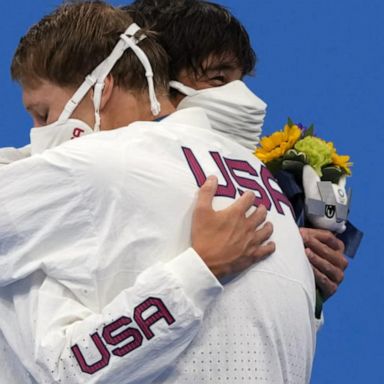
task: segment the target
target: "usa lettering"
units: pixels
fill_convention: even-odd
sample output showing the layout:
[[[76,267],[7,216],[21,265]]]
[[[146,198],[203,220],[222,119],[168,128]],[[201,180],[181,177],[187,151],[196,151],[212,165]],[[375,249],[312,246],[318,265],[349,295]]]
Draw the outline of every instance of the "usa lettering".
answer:
[[[264,205],[269,212],[274,207],[279,214],[284,215],[284,211],[283,206],[288,207],[294,217],[294,211],[287,197],[277,187],[273,176],[265,166],[261,166],[260,173],[248,162],[244,160],[224,158],[217,152],[210,151],[210,155],[224,179],[225,184],[219,184],[216,195],[235,199],[238,193],[241,196],[247,190],[251,190],[255,192],[255,199],[254,206]],[[202,166],[197,158],[191,149],[186,147],[182,147],[183,153],[199,187],[203,185],[207,178]]]
[[[151,328],[156,323],[162,319],[168,325],[174,324],[175,320],[161,299],[150,297],[134,309],[133,316],[134,322],[130,317],[124,316],[104,326],[101,332],[96,332],[90,335],[90,339],[98,351],[100,358],[95,362],[87,362],[81,349],[78,344],[73,345],[71,349],[78,363],[80,368],[83,372],[91,375],[108,366],[112,355],[120,358],[125,356],[134,350],[142,346],[144,338],[150,341],[155,335]],[[151,315],[144,316],[148,309]]]

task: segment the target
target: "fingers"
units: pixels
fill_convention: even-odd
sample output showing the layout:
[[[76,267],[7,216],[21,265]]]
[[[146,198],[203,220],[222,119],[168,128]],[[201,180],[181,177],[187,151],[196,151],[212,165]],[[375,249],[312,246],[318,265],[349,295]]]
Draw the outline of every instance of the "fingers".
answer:
[[[272,241],[267,242],[270,238],[273,232],[273,226],[271,222],[266,222],[260,229],[254,230],[252,234],[252,238],[249,243],[246,254],[250,259],[251,262],[258,262],[264,259],[274,253],[276,248],[275,243]]]
[[[348,260],[343,256],[344,246],[341,241],[334,236],[331,232],[324,230],[304,228],[300,230],[306,249],[306,253],[314,269],[316,285],[320,290],[325,300],[335,293],[338,287],[344,279],[344,271],[348,265]]]
[[[265,259],[272,254],[275,250],[275,243],[271,242],[261,246],[259,245],[254,247],[248,256],[243,256],[236,261],[236,263],[232,264],[231,269],[232,273],[239,273],[252,266],[254,263],[259,262]]]
[[[216,176],[209,176],[205,182],[199,190],[198,194],[198,198],[196,204],[196,209],[212,209],[212,202],[217,190],[218,184],[218,180]],[[227,209],[228,210],[236,211],[240,214],[244,214],[253,206],[255,199],[255,194],[251,191],[246,191],[242,196],[236,199],[234,203],[230,205]]]
[[[319,237],[319,233],[317,229],[313,231],[306,232],[303,238],[305,246],[310,249],[313,253],[327,261],[337,268],[341,269],[343,272],[348,266],[348,262],[340,248],[336,250],[330,246],[328,241],[331,237],[326,234],[321,234]],[[319,238],[323,239],[326,242],[322,242]],[[340,240],[336,239],[337,243]],[[303,234],[303,231],[300,232]],[[334,236],[333,234],[330,235]]]
[[[273,227],[272,223],[268,222],[266,222],[262,227],[256,230],[252,233],[252,237],[253,237],[251,241],[252,245],[260,245],[266,242],[271,236],[273,232]]]
[[[212,208],[212,202],[216,192],[218,185],[218,180],[216,176],[209,176],[205,182],[201,187],[199,190],[196,205],[196,209],[206,209],[211,210]]]
[[[255,247],[254,251],[251,255],[253,259],[254,262],[258,262],[265,259],[266,258],[275,252],[276,247],[274,242],[268,242],[267,244]]]
[[[334,265],[325,259],[319,256],[310,249],[306,248],[306,253],[312,265],[328,278],[330,280],[338,285],[343,281],[344,277],[344,271],[340,268]]]
[[[331,232],[327,230],[320,229],[306,228],[300,228],[300,231],[303,238],[305,244],[312,238],[316,239],[322,243],[327,245],[334,250],[338,251],[343,253],[345,248],[343,242],[339,239]]]
[[[240,272],[273,253],[275,249],[275,243],[268,241],[272,235],[273,227],[271,223],[265,222],[267,215],[267,209],[263,206],[254,209],[255,196],[253,192],[247,191],[231,205],[223,210],[216,211],[212,208],[212,204],[218,184],[217,177],[209,177],[199,191],[196,206],[193,214],[191,234],[192,246],[215,275],[221,277],[234,273]]]
[[[237,211],[240,215],[245,215],[248,210],[252,207],[255,201],[255,194],[251,191],[246,191],[241,197],[236,199],[234,203],[228,208]]]
[[[335,293],[336,293],[338,286],[337,284],[328,279],[328,277],[321,272],[315,268],[313,269],[316,283],[316,285],[320,291],[322,295],[325,300],[327,299]]]
[[[265,206],[261,205],[258,207],[252,212],[248,218],[248,221],[251,229],[257,228],[265,221],[268,212]]]

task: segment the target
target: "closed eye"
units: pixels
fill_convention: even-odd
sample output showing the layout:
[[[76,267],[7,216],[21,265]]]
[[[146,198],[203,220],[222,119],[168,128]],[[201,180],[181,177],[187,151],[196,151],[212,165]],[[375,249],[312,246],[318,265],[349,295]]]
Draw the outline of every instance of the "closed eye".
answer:
[[[39,127],[44,126],[47,124],[48,114],[44,114],[32,113],[32,117],[34,122],[35,127]]]
[[[210,76],[208,79],[208,83],[213,87],[221,86],[227,83],[226,78],[224,75],[216,75],[214,76]]]
[[[223,83],[225,82],[225,77],[223,76],[217,76],[213,77],[209,80],[217,81]]]

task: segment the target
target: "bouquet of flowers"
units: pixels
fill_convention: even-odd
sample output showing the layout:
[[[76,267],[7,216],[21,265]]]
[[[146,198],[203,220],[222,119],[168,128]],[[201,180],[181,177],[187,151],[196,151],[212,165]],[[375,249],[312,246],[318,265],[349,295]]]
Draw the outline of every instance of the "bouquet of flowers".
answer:
[[[351,166],[350,157],[338,154],[332,142],[328,142],[314,135],[314,125],[307,128],[288,119],[284,129],[262,138],[259,146],[254,153],[269,169],[274,176],[283,170],[294,175],[299,185],[303,188],[305,196],[305,205],[306,217],[315,227],[327,229],[340,233],[344,231],[349,209],[350,193],[346,194],[345,187],[346,177],[351,175]]]
[[[328,142],[314,135],[314,125],[307,128],[300,124],[294,124],[290,118],[282,131],[278,131],[269,136],[263,137],[260,142],[260,146],[255,150],[255,155],[274,173],[280,170],[287,170],[297,175],[301,174],[304,165],[307,164],[311,166],[323,181],[330,181],[334,183],[338,183],[342,175],[351,175],[351,166],[350,157],[337,154],[337,152],[332,142]]]

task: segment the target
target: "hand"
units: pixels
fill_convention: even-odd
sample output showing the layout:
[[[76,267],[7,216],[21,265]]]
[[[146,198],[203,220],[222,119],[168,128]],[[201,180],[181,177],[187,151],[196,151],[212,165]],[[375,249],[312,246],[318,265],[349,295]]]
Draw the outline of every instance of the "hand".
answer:
[[[337,290],[344,278],[344,272],[348,265],[348,262],[344,255],[344,245],[342,241],[336,238],[334,234],[329,231],[320,229],[300,228],[300,230],[306,249],[306,253],[313,267],[316,284],[322,295],[325,300],[334,294]]]
[[[272,241],[264,244],[272,235],[273,229],[271,222],[265,222],[267,211],[264,206],[260,206],[246,218],[246,213],[253,205],[255,197],[254,193],[249,191],[245,193],[226,209],[217,212],[212,209],[212,202],[217,188],[218,182],[216,177],[211,176],[200,189],[192,223],[192,246],[214,274],[218,278],[241,272],[256,262],[264,259],[275,251],[275,245]]]

